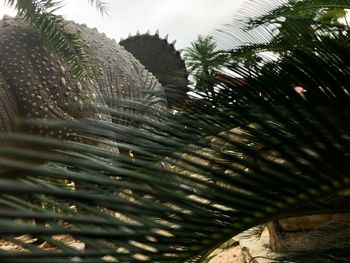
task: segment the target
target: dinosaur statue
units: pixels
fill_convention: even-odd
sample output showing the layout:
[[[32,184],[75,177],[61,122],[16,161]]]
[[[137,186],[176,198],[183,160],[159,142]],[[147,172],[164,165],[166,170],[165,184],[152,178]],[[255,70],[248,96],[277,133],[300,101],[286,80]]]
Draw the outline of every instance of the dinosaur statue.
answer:
[[[94,29],[71,22],[67,22],[67,30],[78,32],[86,47],[86,52],[95,64],[99,73],[95,81],[87,82],[82,82],[71,73],[67,65],[49,51],[40,39],[38,33],[20,19],[4,16],[0,23],[0,133],[23,132],[61,139],[92,143],[112,153],[119,154],[126,154],[125,149],[120,149],[116,140],[86,138],[68,127],[61,127],[55,128],[48,125],[31,126],[25,125],[18,125],[17,118],[37,118],[43,120],[58,120],[91,119],[131,126],[137,125],[122,117],[102,112],[100,108],[111,108],[134,115],[137,114],[144,118],[153,108],[157,114],[171,106],[167,101],[178,102],[185,99],[187,88],[187,75],[184,63],[172,44],[168,44],[166,40],[160,39],[158,34],[151,36],[147,34],[123,41],[125,48]],[[142,104],[149,109],[146,114],[127,105],[131,100]],[[161,59],[156,60],[159,65],[150,62],[150,58],[156,51]],[[180,89],[178,98],[176,98],[175,86]],[[0,174],[5,175],[8,171],[0,168]],[[75,182],[76,188],[83,189],[79,182]],[[9,143],[0,140],[0,146]],[[137,59],[130,53],[136,53]],[[37,225],[43,223],[36,220]],[[144,49],[139,49],[145,44]],[[39,243],[44,241],[39,238]]]
[[[176,96],[173,90],[175,84],[182,89],[180,98],[184,99],[187,89],[187,76],[184,64],[174,46],[159,38],[158,33],[154,36],[146,35],[138,36],[122,41],[123,47],[96,30],[71,22],[67,22],[67,28],[79,33],[86,46],[91,59],[96,65],[100,74],[97,80],[90,83],[82,83],[70,73],[66,65],[48,51],[40,39],[37,33],[19,19],[5,16],[0,23],[0,115],[1,122],[0,132],[18,131],[18,126],[15,121],[16,117],[31,117],[47,119],[73,119],[88,118],[112,121],[112,117],[105,114],[100,114],[92,108],[72,107],[72,105],[84,105],[89,104],[100,106],[117,107],[115,100],[132,100],[140,102],[152,107],[167,107],[166,97]],[[67,129],[49,130],[42,129],[25,131],[60,138],[66,138],[74,140],[80,139]],[[159,67],[150,61],[155,51],[161,54],[163,49],[164,56],[153,62],[160,63]],[[175,60],[175,68],[167,65]],[[127,51],[135,52],[137,59]],[[177,78],[177,72],[181,72],[181,78]],[[149,53],[146,48],[154,47]],[[124,106],[125,111],[132,111]],[[169,88],[165,88],[165,94],[162,85]],[[174,77],[170,77],[173,71]],[[150,71],[146,70],[149,65]],[[145,61],[146,67],[142,65]]]

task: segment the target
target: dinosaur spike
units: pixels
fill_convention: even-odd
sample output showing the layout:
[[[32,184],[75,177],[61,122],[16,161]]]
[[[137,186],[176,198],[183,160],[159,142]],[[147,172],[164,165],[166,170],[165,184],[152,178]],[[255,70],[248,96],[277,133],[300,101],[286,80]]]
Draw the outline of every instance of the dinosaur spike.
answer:
[[[137,29],[137,34],[135,35],[139,36],[140,35],[140,31],[138,30]]]
[[[168,35],[164,38],[159,36],[159,31],[158,29],[154,35],[143,34],[139,37],[130,38],[123,41],[121,45],[143,64],[146,68],[156,76],[165,88],[165,93],[169,103],[169,105],[180,102],[185,101],[187,97],[188,86],[188,82],[187,78],[188,74],[184,63],[179,52],[177,52],[174,46],[175,42],[174,41],[171,45],[168,40]],[[157,56],[152,55],[156,52],[161,55]],[[176,87],[176,90],[173,88]]]
[[[147,30],[146,35],[150,35],[150,30]]]
[[[164,39],[164,40],[168,41],[168,34],[167,34]]]
[[[174,40],[171,44],[171,45],[175,46],[175,45],[177,41],[178,40]]]

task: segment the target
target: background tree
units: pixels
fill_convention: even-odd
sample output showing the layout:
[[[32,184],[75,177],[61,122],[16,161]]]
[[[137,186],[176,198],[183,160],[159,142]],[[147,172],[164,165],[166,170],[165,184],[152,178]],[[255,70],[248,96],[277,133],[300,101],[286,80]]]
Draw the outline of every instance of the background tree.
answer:
[[[185,62],[190,74],[195,78],[195,88],[198,92],[202,92],[208,97],[215,97],[215,92],[213,82],[214,73],[220,69],[228,60],[228,54],[224,51],[218,50],[216,44],[210,36],[203,36],[199,35],[196,41],[192,42],[190,47],[186,48],[184,52],[184,56]]]

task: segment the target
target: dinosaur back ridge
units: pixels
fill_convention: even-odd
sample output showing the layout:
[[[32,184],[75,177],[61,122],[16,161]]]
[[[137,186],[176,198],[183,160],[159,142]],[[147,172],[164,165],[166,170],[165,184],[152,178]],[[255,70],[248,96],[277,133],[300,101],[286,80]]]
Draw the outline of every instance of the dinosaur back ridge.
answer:
[[[126,39],[122,40],[118,43],[122,46],[143,64],[152,74],[156,76],[164,88],[167,100],[170,106],[176,104],[184,102],[187,98],[188,86],[188,73],[184,62],[179,52],[174,48],[175,41],[171,43],[168,42],[167,35],[163,40],[159,35],[158,31],[153,35],[149,34],[149,32],[142,34],[138,33],[134,36],[130,36]]]

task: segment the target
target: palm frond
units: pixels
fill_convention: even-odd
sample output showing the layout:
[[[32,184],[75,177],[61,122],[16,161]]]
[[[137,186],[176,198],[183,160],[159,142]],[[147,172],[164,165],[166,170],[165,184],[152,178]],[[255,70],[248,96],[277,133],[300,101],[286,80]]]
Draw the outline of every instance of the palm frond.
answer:
[[[101,15],[105,15],[104,14],[108,15],[108,7],[107,3],[99,0],[88,0],[88,1],[91,5],[95,5],[96,9],[100,12]]]
[[[261,6],[267,6],[265,8],[270,10],[263,14],[251,19],[249,24],[250,28],[265,23],[269,23],[278,21],[282,17],[286,17],[298,19],[307,18],[311,18],[317,10],[322,10],[320,18],[322,16],[323,12],[327,13],[327,11],[343,10],[342,12],[337,13],[337,15],[345,15],[344,10],[348,8],[350,3],[346,0],[327,1],[311,0],[302,0],[304,1],[296,0],[288,1],[282,0],[270,1],[268,4],[266,1],[262,1],[258,0],[255,4]],[[273,7],[271,10],[271,6]]]

